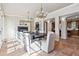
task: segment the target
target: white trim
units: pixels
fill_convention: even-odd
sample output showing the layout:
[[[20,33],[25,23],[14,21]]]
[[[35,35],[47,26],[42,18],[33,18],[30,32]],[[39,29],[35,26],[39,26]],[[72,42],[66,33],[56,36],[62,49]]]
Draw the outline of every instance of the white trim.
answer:
[[[61,9],[55,11],[48,14],[47,18],[54,18],[54,17],[66,15],[71,14],[77,12],[79,12],[79,4],[77,3],[70,5]]]

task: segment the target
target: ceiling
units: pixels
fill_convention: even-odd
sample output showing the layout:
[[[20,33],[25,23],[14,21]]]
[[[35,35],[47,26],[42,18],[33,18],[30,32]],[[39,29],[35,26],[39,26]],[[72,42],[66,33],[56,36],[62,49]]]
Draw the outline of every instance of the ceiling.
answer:
[[[75,13],[70,14],[66,16],[66,20],[68,21],[79,20],[79,12],[75,12]]]
[[[22,16],[27,17],[28,16],[27,12],[29,11],[30,12],[29,15],[31,17],[35,17],[37,11],[39,11],[41,6],[41,3],[2,3],[5,15],[18,16]],[[43,3],[42,5],[45,12],[49,13],[62,8],[72,4],[73,3]]]

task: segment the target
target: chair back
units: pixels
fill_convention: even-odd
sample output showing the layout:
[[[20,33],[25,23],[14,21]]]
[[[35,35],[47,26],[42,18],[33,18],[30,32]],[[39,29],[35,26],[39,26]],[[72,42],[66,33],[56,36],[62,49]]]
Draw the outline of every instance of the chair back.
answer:
[[[30,33],[25,33],[24,36],[25,34],[25,39],[27,47],[29,44],[30,46],[31,41],[31,37]]]
[[[55,33],[53,32],[48,32],[47,37],[47,42],[46,40],[47,46],[47,52],[49,52],[53,50],[54,49],[55,37]]]

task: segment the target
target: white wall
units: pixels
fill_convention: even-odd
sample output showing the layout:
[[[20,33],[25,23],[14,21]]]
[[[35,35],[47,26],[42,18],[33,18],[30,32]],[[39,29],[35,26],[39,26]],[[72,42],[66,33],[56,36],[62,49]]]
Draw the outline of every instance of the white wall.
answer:
[[[3,19],[1,15],[0,17],[0,40],[2,40],[3,36],[2,38],[3,34]]]
[[[4,39],[4,16],[3,11],[0,3],[0,47],[1,49],[2,42]]]
[[[14,39],[16,35],[16,29],[17,31],[16,25],[17,27],[17,19],[18,21],[17,17],[9,16],[4,17],[6,18],[5,23],[6,24],[5,27],[5,38],[8,39]]]
[[[0,47],[1,49],[3,38],[4,40],[4,17],[0,15]]]

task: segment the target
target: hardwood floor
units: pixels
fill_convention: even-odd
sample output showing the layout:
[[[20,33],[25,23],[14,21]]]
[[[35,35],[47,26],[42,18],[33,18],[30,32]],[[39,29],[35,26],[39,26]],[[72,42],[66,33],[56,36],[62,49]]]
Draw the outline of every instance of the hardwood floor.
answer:
[[[43,51],[39,51],[31,55],[32,56],[79,56],[79,37],[71,37],[65,40],[63,39],[60,39],[60,41],[55,43],[55,49],[51,52],[47,54],[47,53]],[[5,50],[3,49],[5,51],[1,51],[1,53],[4,53],[3,55],[12,56],[28,56],[27,52],[25,52],[22,48],[20,51],[18,50],[10,54],[6,54],[4,52],[6,52],[6,48]],[[0,53],[0,55],[1,55],[1,54]]]
[[[68,38],[67,40],[62,40],[61,38],[58,44],[57,42],[54,50],[53,52],[52,50],[52,52],[48,54],[42,51],[37,55],[40,56],[79,56],[79,37],[70,37],[72,38]]]

